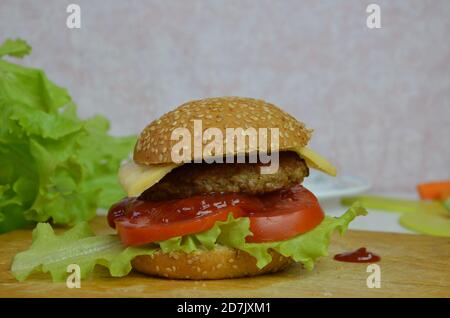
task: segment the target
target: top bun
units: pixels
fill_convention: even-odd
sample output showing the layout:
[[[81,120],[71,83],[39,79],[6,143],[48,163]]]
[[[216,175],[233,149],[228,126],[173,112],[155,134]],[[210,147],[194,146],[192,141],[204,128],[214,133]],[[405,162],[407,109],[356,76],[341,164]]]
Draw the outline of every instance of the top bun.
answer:
[[[180,140],[171,140],[171,135],[173,130],[180,127],[186,128],[191,132],[192,143],[194,139],[194,119],[202,120],[202,131],[211,128],[217,128],[221,130],[224,137],[223,154],[214,154],[215,156],[222,155],[234,155],[238,153],[248,153],[248,142],[246,142],[246,149],[232,153],[226,153],[225,132],[226,128],[239,128],[246,129],[252,127],[256,129],[261,128],[279,128],[279,139],[278,150],[282,151],[297,147],[304,147],[309,141],[312,131],[306,128],[304,124],[274,105],[258,99],[235,97],[218,97],[187,102],[174,110],[165,114],[158,119],[150,123],[141,133],[134,149],[134,161],[139,164],[146,165],[172,163],[171,154],[172,146],[177,144]],[[202,142],[204,146],[211,141],[207,140]],[[268,129],[268,138],[270,142],[270,133]],[[191,160],[195,160],[191,151]],[[274,146],[269,143],[268,149]]]

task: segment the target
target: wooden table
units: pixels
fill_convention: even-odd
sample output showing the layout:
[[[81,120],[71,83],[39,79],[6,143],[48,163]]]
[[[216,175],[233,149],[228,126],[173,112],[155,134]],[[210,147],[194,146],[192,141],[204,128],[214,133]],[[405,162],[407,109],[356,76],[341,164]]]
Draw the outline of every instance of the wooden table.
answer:
[[[334,236],[330,250],[330,256],[317,261],[315,271],[309,272],[296,265],[281,273],[251,278],[211,281],[179,281],[148,277],[134,272],[123,278],[111,278],[104,268],[98,267],[91,278],[81,282],[81,289],[68,289],[64,283],[52,283],[49,276],[42,274],[33,275],[29,280],[19,283],[14,279],[9,271],[13,255],[29,246],[31,239],[31,230],[20,230],[0,235],[0,297],[450,297],[450,240],[426,236],[377,232],[355,231],[348,231],[344,237]],[[368,288],[366,282],[370,273],[366,272],[367,264],[342,263],[333,260],[332,255],[339,252],[353,250],[362,246],[366,247],[371,251],[381,256],[382,260],[378,263],[381,270],[381,288]],[[99,217],[92,222],[97,233],[102,234],[111,231],[106,227],[104,218]]]

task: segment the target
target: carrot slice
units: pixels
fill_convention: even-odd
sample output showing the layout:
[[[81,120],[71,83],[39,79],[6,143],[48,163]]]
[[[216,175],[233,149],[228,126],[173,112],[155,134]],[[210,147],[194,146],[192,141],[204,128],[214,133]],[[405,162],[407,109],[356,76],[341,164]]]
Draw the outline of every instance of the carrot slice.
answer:
[[[450,199],[450,188],[446,190],[443,190],[440,194],[439,199],[442,201],[447,201],[445,200]]]
[[[440,200],[441,198],[441,193],[445,192],[450,191],[450,181],[440,181],[438,182],[434,182],[418,184],[417,186],[417,190],[419,194],[421,199]]]

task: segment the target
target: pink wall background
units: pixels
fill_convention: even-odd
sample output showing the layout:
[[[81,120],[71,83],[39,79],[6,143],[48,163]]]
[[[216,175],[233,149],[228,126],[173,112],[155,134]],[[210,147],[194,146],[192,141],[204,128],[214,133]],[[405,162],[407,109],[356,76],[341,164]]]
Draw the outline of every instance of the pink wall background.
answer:
[[[372,181],[375,192],[413,194],[415,184],[420,181],[450,178],[450,0],[418,1],[252,1],[248,0],[206,1],[106,1],[56,0],[36,1],[0,0],[0,40],[10,37],[23,37],[33,46],[33,54],[23,63],[45,69],[52,80],[68,88],[78,105],[80,114],[87,117],[100,112],[111,120],[113,134],[138,133],[148,122],[187,100],[209,96],[237,95],[261,98],[275,103],[315,129],[312,146],[337,164],[341,173],[362,176]],[[82,12],[82,29],[72,30],[65,27],[66,7],[70,2],[80,4]],[[369,30],[366,26],[366,6],[372,2],[380,4],[382,11],[382,29]]]

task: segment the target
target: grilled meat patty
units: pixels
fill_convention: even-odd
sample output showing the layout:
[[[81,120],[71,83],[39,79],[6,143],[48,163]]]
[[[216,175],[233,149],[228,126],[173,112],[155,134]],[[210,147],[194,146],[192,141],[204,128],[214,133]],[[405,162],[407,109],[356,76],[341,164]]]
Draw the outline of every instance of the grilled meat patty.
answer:
[[[264,193],[291,187],[302,182],[304,177],[308,176],[309,170],[304,161],[295,152],[280,152],[279,157],[279,168],[277,172],[272,174],[261,174],[260,169],[261,163],[188,163],[174,169],[156,184],[144,192],[141,196],[142,199],[149,200],[159,200],[176,199],[188,197],[198,194],[217,192],[229,193],[231,192],[253,194],[257,194]]]

